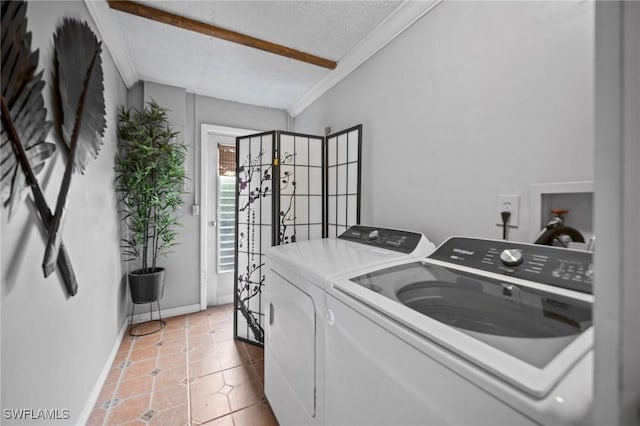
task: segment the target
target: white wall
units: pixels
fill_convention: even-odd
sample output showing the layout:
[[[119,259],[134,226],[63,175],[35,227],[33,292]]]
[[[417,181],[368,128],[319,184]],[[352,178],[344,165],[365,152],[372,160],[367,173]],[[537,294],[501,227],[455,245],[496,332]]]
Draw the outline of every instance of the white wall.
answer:
[[[153,99],[160,105],[170,110],[168,114],[173,130],[180,132],[178,139],[187,144],[186,170],[190,179],[184,199],[181,215],[181,226],[176,240],[177,244],[166,258],[160,258],[159,263],[166,268],[166,280],[164,298],[160,301],[162,309],[180,308],[200,304],[200,218],[191,214],[193,204],[199,203],[200,161],[200,129],[202,124],[213,124],[223,126],[262,130],[285,129],[287,125],[288,114],[282,110],[254,106],[187,93],[184,89],[151,82],[143,82],[130,89],[129,98],[133,106],[140,108],[139,102],[147,102]],[[146,306],[142,306],[135,312],[143,312]]]
[[[119,246],[119,220],[117,216],[113,166],[116,144],[115,132],[118,106],[126,102],[126,89],[108,52],[103,48],[102,56],[105,92],[107,127],[99,157],[90,163],[84,175],[75,174],[72,180],[63,237],[79,284],[79,291],[75,297],[67,298],[61,278],[55,273],[45,280],[40,267],[46,242],[37,229],[34,215],[23,200],[9,221],[6,209],[2,210],[1,272],[2,316],[2,409],[69,409],[71,418],[57,423],[76,424],[86,404],[92,404],[90,397],[114,345],[125,319],[126,293],[122,273]],[[97,35],[96,29],[82,2],[28,2],[28,28],[33,34],[32,48],[40,48],[40,66],[48,83],[44,90],[45,104],[51,117],[51,80],[53,72],[53,34],[64,16],[88,22]],[[54,158],[48,161],[45,169],[39,176],[48,204],[53,210],[65,166],[61,148]],[[3,416],[3,424],[13,424]],[[57,424],[53,421],[39,422],[43,424]],[[55,141],[51,134],[47,140]]]
[[[640,57],[640,2],[598,2],[596,8],[596,147],[596,194],[595,223],[598,236],[594,268],[596,276],[594,316],[595,320],[595,386],[594,425],[639,425],[640,383],[640,334],[637,329],[640,322],[640,266],[637,259],[640,248],[640,143]]]
[[[363,122],[363,171],[362,222],[420,230],[437,243],[454,234],[501,238],[501,229],[495,225],[495,197],[499,194],[521,194],[520,227],[509,234],[512,240],[529,241],[529,183],[593,180],[593,84],[594,6],[592,2],[472,2],[444,1],[295,118],[295,131],[322,134],[325,125],[337,130]]]

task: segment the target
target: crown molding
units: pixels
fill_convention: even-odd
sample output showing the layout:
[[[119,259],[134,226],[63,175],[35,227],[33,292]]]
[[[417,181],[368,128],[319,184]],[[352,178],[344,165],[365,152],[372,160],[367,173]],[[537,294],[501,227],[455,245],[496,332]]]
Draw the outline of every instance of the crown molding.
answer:
[[[299,99],[286,110],[290,116],[295,117],[303,111],[322,95],[346,77],[357,68],[423,16],[435,8],[442,0],[420,1],[405,1],[384,20],[370,33],[341,59],[339,60],[336,69],[330,72]]]
[[[125,84],[128,88],[132,87],[139,79],[136,71],[123,40],[120,29],[113,16],[107,1],[103,0],[83,0],[93,20],[102,41],[106,46],[112,57],[116,67],[120,74]]]

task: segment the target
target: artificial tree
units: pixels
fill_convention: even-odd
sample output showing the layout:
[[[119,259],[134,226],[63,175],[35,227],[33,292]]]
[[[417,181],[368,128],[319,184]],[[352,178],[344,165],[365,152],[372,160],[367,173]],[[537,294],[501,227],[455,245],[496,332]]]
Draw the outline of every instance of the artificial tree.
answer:
[[[129,281],[134,303],[150,302],[155,301],[162,297],[164,285],[164,268],[158,267],[158,257],[167,255],[171,247],[175,245],[176,232],[175,228],[179,225],[179,210],[183,202],[184,185],[187,178],[184,166],[187,149],[185,145],[176,141],[178,132],[174,132],[169,124],[167,110],[152,100],[140,110],[133,108],[121,108],[119,112],[118,138],[119,142],[119,151],[115,158],[116,188],[120,196],[122,219],[126,226],[127,236],[122,241],[122,249],[128,261],[139,261],[140,268],[129,273]],[[144,278],[141,285],[146,288],[135,288],[140,280],[140,276]],[[156,276],[154,284],[149,284],[149,276]]]

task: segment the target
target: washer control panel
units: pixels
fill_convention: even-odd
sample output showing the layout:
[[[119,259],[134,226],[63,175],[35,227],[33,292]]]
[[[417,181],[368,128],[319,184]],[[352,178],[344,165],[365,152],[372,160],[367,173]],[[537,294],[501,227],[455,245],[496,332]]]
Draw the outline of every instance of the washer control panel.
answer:
[[[523,279],[592,294],[593,290],[593,256],[591,252],[541,245],[529,244],[497,240],[488,240],[459,237],[452,237],[439,246],[429,257],[433,259],[499,274],[507,275]]]
[[[356,225],[351,227],[337,238],[359,243],[409,254],[413,252],[418,246],[424,235],[420,233],[384,228],[373,227],[360,225]]]

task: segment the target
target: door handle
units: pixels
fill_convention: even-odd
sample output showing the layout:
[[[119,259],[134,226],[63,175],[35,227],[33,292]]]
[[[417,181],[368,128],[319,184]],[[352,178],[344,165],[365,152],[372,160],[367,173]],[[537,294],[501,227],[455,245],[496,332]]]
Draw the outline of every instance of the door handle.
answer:
[[[213,220],[209,222],[209,226],[213,228],[216,227],[217,223],[215,220]]]

